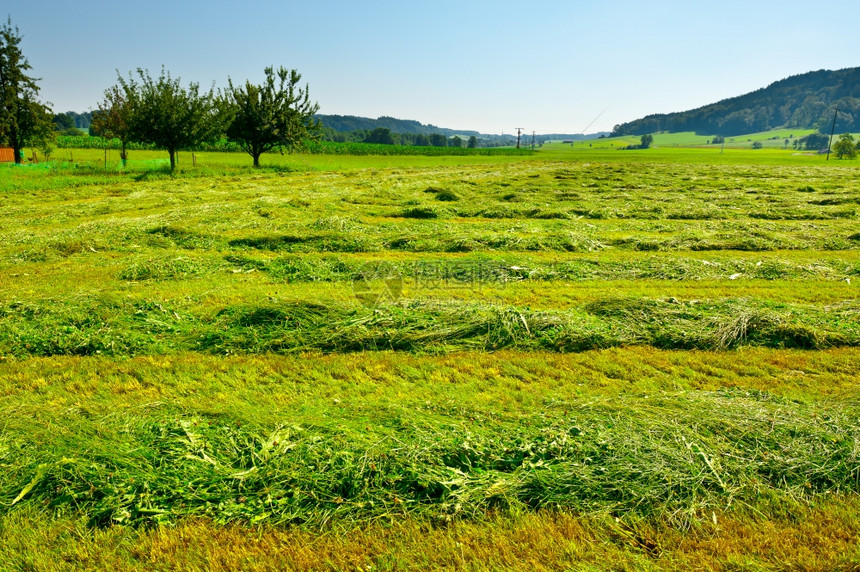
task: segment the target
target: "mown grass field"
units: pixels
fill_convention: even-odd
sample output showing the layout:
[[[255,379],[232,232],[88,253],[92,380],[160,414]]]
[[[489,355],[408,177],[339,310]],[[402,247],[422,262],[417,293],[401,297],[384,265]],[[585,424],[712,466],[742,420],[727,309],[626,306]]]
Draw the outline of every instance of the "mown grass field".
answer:
[[[101,151],[59,150],[52,165],[0,168],[0,562],[0,570],[131,569],[313,569],[854,570],[860,567],[860,301],[860,185],[855,164],[775,150],[653,148],[642,152],[549,144],[532,156],[270,156],[258,171],[241,155],[182,154],[177,175],[161,171],[157,152],[135,152],[125,173]]]

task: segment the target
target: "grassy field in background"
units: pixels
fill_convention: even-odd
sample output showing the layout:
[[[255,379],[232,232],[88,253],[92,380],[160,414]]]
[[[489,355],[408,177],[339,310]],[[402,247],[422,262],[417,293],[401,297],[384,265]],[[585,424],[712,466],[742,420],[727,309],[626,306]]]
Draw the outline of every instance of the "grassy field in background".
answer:
[[[725,137],[725,145],[711,143],[714,137],[709,135],[698,135],[693,132],[665,133],[657,133],[653,135],[653,145],[655,149],[672,148],[677,152],[683,149],[692,150],[714,150],[718,152],[723,149],[732,154],[734,161],[743,156],[760,159],[764,157],[770,160],[780,157],[785,161],[785,156],[805,156],[818,157],[814,152],[793,149],[793,141],[815,132],[809,129],[781,129],[739,136]],[[638,145],[641,141],[639,136],[623,136],[577,141],[573,145],[565,143],[564,148],[578,151],[591,150],[618,150],[629,145]],[[762,149],[752,150],[752,142],[762,143]],[[711,156],[693,152],[686,157],[704,157]],[[558,142],[552,142],[553,147],[562,144]],[[752,155],[746,155],[748,151],[755,151]],[[780,151],[775,155],[774,151]]]
[[[647,150],[620,151],[624,147],[641,143],[638,136],[592,139],[566,144],[556,141],[541,146],[535,156],[467,154],[472,150],[462,150],[465,154],[427,156],[417,155],[371,155],[364,151],[361,155],[338,154],[265,154],[263,166],[271,169],[320,170],[341,170],[384,167],[442,166],[515,162],[527,159],[542,160],[567,160],[573,157],[582,160],[637,162],[643,161],[724,164],[817,164],[826,158],[813,152],[793,149],[791,142],[815,131],[783,129],[726,138],[726,145],[708,144],[714,138],[690,132],[654,134],[653,147]],[[43,161],[36,167],[58,169],[83,166],[104,171],[106,161],[108,171],[145,171],[168,167],[169,162],[164,151],[130,151],[131,162],[123,169],[118,150],[59,148],[53,151],[49,167]],[[204,173],[234,167],[248,167],[251,158],[243,153],[179,152],[180,170]],[[752,150],[751,142],[762,142],[762,149]],[[500,148],[499,153],[514,152],[513,148]],[[31,150],[24,154],[29,157],[39,153]],[[396,152],[410,152],[408,146]],[[789,145],[785,147],[785,139],[789,139]],[[527,140],[524,149],[529,149]]]
[[[860,301],[860,185],[855,164],[777,149],[681,148],[657,135],[654,149],[634,151],[550,143],[531,156],[263,156],[264,169],[252,170],[246,155],[182,152],[176,175],[163,170],[163,152],[133,152],[125,171],[101,150],[58,150],[50,164],[0,167],[0,564],[2,570],[141,569],[313,569],[854,570],[860,567]]]

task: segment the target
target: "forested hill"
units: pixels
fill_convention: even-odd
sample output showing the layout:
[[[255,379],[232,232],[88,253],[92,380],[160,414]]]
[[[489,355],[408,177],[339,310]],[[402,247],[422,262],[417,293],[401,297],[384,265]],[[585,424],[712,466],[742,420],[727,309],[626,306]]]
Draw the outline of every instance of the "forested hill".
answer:
[[[385,116],[375,119],[353,116],[331,115],[317,115],[316,117],[325,127],[338,132],[371,131],[377,128],[385,128],[394,133],[418,134],[425,135],[436,134],[469,136],[473,135],[480,136],[479,132],[471,131],[455,130],[428,125],[412,120],[404,120]]]
[[[656,114],[616,126],[611,135],[640,135],[657,132],[678,132],[693,131],[703,135],[719,135],[730,136],[765,131],[778,128],[818,129],[829,132],[836,107],[839,111],[836,127],[838,132],[860,131],[860,68],[848,68],[836,71],[821,70],[794,76],[778,81],[763,89],[688,111],[665,114]]]

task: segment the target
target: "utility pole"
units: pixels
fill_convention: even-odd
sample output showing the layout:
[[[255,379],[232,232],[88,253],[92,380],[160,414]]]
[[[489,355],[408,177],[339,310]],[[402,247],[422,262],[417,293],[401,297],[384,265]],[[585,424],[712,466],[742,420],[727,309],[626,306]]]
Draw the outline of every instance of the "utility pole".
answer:
[[[532,135],[531,150],[534,151],[535,147],[535,131],[533,131]]]
[[[516,148],[520,150],[521,133],[523,129],[524,128],[518,127],[517,128],[517,143]]]
[[[832,140],[834,133],[835,129],[835,125],[838,113],[838,108],[836,108],[832,125],[831,132],[828,144],[827,154],[826,161],[829,161],[829,156],[830,156]]]

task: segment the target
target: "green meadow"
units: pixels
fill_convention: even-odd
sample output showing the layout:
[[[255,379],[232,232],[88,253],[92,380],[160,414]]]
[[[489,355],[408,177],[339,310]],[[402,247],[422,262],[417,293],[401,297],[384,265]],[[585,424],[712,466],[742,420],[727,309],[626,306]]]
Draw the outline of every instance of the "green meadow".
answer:
[[[860,566],[860,216],[860,186],[856,164],[782,149],[785,132],[750,135],[722,150],[690,134],[656,135],[652,149],[619,151],[634,138],[547,144],[530,155],[433,156],[265,155],[258,170],[244,154],[181,152],[176,174],[165,169],[165,153],[135,150],[123,168],[115,151],[57,149],[49,163],[0,167],[0,561],[2,570],[256,570],[301,569],[853,570]],[[752,151],[745,139],[773,142]]]
[[[725,137],[725,144],[712,143],[714,136],[698,135],[692,132],[666,133],[657,133],[653,135],[653,148],[646,151],[652,155],[664,155],[667,151],[671,154],[665,157],[682,158],[686,161],[723,162],[735,163],[739,161],[764,162],[806,162],[811,156],[814,160],[818,153],[793,148],[793,142],[816,131],[809,129],[780,129],[738,136]],[[619,150],[629,145],[637,145],[641,142],[639,136],[623,136],[580,141],[564,144],[556,140],[549,145],[549,149],[564,149],[568,151],[592,151]],[[730,157],[713,157],[713,150]],[[761,143],[761,148],[756,150],[752,149],[753,142]],[[838,139],[839,134],[835,134],[834,141]],[[630,150],[623,153],[630,154]]]

